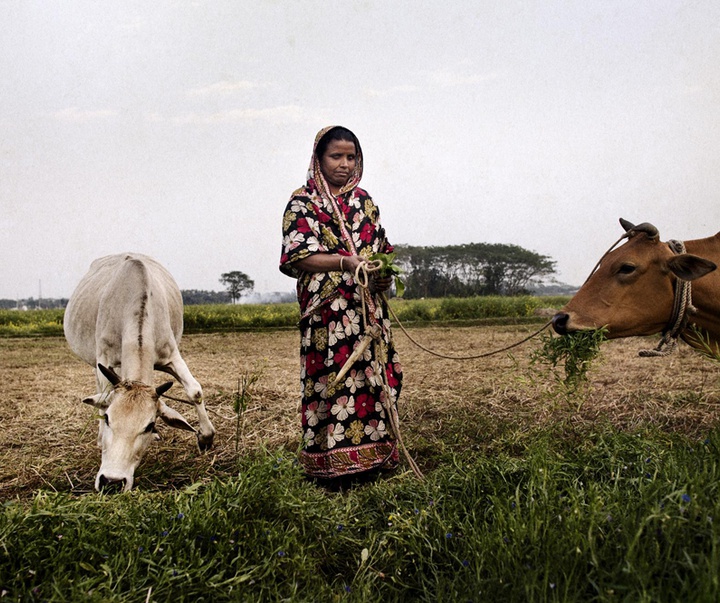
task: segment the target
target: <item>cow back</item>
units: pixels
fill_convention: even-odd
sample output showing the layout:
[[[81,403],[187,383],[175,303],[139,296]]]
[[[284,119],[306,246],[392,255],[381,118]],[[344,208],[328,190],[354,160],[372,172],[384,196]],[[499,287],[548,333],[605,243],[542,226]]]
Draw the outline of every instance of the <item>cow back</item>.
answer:
[[[88,271],[77,286],[70,299],[64,315],[64,333],[72,351],[93,367],[98,360],[98,349],[117,347],[118,356],[122,346],[127,344],[127,332],[138,332],[139,343],[146,346],[163,345],[165,340],[172,339],[175,346],[180,340],[183,328],[183,309],[181,293],[171,274],[157,261],[146,255],[134,253],[124,253],[102,257],[93,261]]]

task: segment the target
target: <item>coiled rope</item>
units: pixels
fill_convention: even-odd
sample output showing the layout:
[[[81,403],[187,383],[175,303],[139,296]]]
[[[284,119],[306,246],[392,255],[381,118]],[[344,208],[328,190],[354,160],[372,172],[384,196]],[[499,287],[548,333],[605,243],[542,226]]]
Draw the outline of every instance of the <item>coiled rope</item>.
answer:
[[[352,364],[368,346],[372,341],[374,356],[383,368],[382,373],[382,385],[384,395],[381,402],[389,418],[391,427],[397,439],[398,445],[414,474],[420,479],[424,479],[424,475],[410,454],[403,441],[397,407],[393,402],[387,374],[387,348],[383,345],[382,336],[382,327],[369,318],[368,309],[368,300],[371,304],[370,278],[371,274],[380,270],[382,264],[378,261],[372,262],[361,262],[355,270],[355,280],[361,290],[362,308],[362,314],[365,327],[365,335],[339,373],[332,385],[336,385]],[[387,301],[385,296],[381,294],[383,301]]]

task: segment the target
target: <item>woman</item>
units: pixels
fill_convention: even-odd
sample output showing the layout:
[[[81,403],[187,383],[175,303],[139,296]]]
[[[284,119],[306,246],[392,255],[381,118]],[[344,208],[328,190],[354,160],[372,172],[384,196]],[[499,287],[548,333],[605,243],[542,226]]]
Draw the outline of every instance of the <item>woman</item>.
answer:
[[[316,137],[305,186],[294,192],[286,208],[283,220],[283,246],[280,267],[281,272],[297,279],[297,294],[300,307],[302,420],[304,444],[300,459],[307,476],[323,480],[358,475],[373,476],[378,469],[392,469],[398,465],[398,451],[388,411],[394,408],[401,389],[402,371],[391,339],[390,326],[384,303],[376,293],[389,289],[390,278],[370,278],[369,287],[359,287],[355,280],[356,268],[376,253],[388,253],[392,250],[381,228],[378,209],[367,192],[358,187],[363,171],[362,151],[355,135],[345,128],[334,126],[321,130]],[[352,352],[372,325],[379,325],[380,337],[354,362],[345,376],[334,389],[330,386]]]

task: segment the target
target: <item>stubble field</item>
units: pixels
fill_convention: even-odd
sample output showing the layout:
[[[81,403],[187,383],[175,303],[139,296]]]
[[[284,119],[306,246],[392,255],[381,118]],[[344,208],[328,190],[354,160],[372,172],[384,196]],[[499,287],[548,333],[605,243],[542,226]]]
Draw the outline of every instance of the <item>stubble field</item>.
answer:
[[[675,354],[664,359],[639,358],[637,350],[654,346],[655,340],[632,339],[606,342],[589,375],[589,383],[579,391],[568,394],[558,381],[564,374],[530,360],[540,344],[536,338],[509,352],[483,359],[460,361],[436,358],[415,347],[400,331],[394,332],[405,373],[400,412],[404,439],[420,467],[429,472],[444,452],[480,451],[489,455],[499,451],[522,454],[523,444],[536,432],[549,429],[581,444],[584,436],[612,425],[630,433],[651,427],[662,433],[686,435],[701,440],[720,418],[718,365],[681,346]],[[213,450],[200,455],[193,435],[158,424],[163,441],[152,445],[136,474],[136,487],[151,491],[183,487],[194,482],[235,475],[237,458],[262,449],[297,451],[300,433],[298,409],[298,334],[294,329],[263,332],[185,335],[180,348],[193,374],[203,386],[206,404],[218,432]],[[0,339],[0,499],[28,498],[39,489],[79,494],[91,491],[101,455],[96,445],[97,426],[95,410],[79,401],[94,390],[93,370],[72,354],[62,338],[29,339]],[[535,326],[412,328],[409,333],[425,346],[450,355],[474,355],[507,346],[533,332]],[[238,421],[232,406],[241,380],[257,375],[247,407]],[[193,424],[197,423],[193,408],[170,401]],[[181,397],[182,388],[176,384],[169,393]],[[156,372],[156,385],[166,380],[164,375]]]

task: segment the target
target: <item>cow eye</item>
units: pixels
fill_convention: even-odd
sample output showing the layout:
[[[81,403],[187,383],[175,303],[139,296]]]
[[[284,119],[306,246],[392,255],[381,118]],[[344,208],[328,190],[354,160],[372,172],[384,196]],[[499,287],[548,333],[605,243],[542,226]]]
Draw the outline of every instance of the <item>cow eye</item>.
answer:
[[[144,431],[144,433],[152,433],[156,432],[155,426],[155,422],[150,422],[147,426]]]
[[[105,424],[109,427],[109,418],[107,413],[103,415],[103,419]]]
[[[635,266],[631,264],[624,264],[619,268],[618,273],[621,274],[625,274],[625,275],[633,273],[636,269],[636,266]]]

